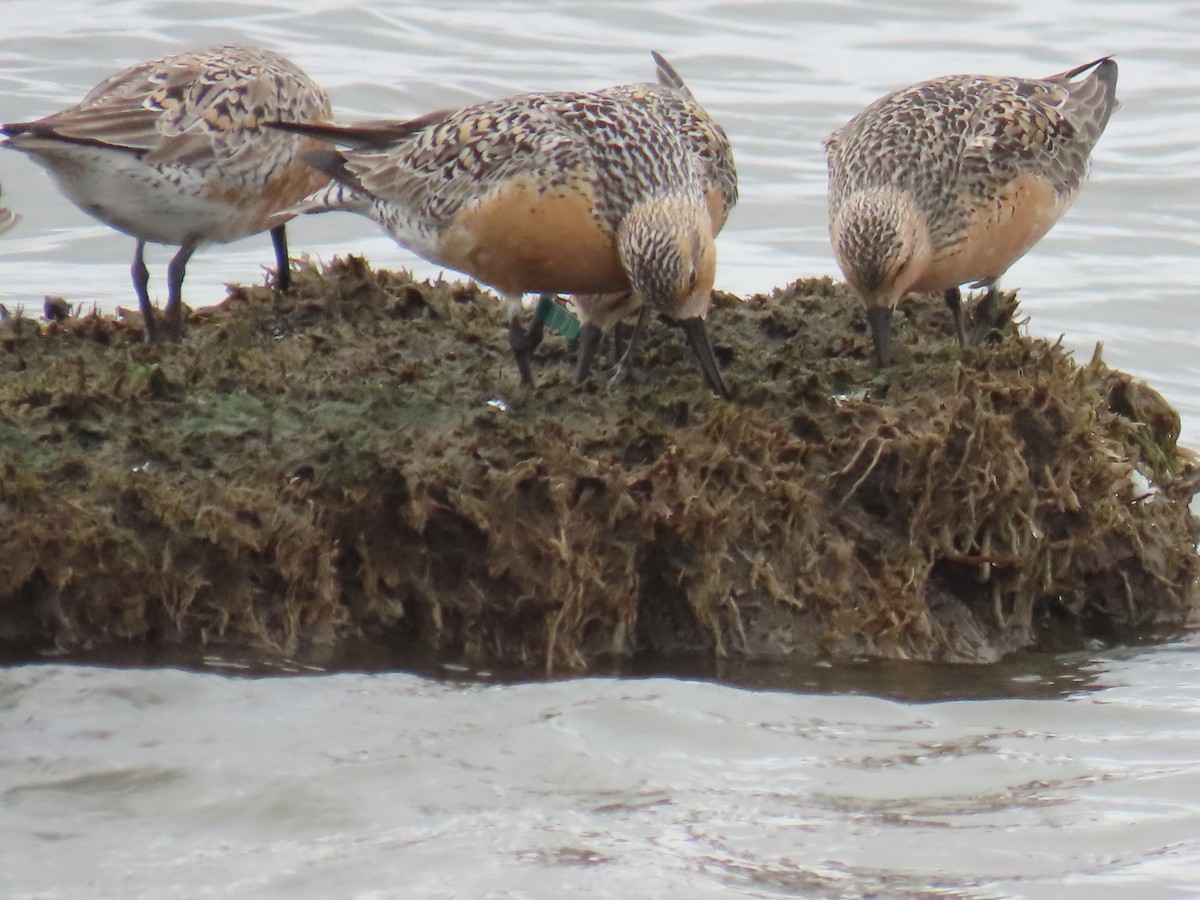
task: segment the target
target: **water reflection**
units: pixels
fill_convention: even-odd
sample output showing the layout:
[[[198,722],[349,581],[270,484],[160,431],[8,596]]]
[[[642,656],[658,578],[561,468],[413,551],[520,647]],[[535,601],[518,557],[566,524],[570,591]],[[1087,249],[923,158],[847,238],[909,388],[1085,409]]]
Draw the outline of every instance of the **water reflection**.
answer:
[[[1023,652],[989,665],[940,664],[881,660],[831,663],[778,660],[715,659],[708,652],[600,660],[584,675],[588,677],[638,679],[668,677],[725,684],[748,690],[802,694],[862,695],[909,703],[997,699],[1054,700],[1083,694],[1108,686],[1103,677],[1114,662],[1136,656],[1148,647],[1160,647],[1177,635],[1141,635],[1134,643],[1067,653]],[[545,679],[527,669],[473,666],[446,659],[445,655],[412,642],[397,644],[365,639],[353,639],[291,655],[244,648],[194,648],[139,644],[114,644],[83,652],[33,657],[18,647],[0,648],[0,666],[40,661],[120,668],[170,668],[248,678],[363,673],[407,672],[451,685],[515,684],[576,678],[568,673]]]

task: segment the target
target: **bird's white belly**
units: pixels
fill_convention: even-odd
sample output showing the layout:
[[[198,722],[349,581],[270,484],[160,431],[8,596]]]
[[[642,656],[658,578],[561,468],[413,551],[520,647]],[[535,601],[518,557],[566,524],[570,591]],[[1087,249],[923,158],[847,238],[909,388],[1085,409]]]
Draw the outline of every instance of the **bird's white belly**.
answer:
[[[111,227],[144,241],[173,245],[194,241],[200,244],[229,242],[252,233],[248,221],[232,203],[208,198],[203,174],[182,167],[158,168],[148,165],[131,153],[95,147],[58,144],[29,153],[30,157],[50,172],[65,195],[81,209]]]

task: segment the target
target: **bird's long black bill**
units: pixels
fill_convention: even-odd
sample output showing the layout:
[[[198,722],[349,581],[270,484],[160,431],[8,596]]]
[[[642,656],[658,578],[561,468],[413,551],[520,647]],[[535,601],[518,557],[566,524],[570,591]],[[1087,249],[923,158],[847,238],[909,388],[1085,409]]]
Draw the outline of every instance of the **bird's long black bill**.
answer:
[[[891,307],[875,306],[867,306],[866,314],[874,344],[877,364],[881,369],[887,366],[891,357],[891,332],[893,311]]]
[[[712,391],[719,397],[726,400],[731,398],[724,383],[702,319],[697,317],[678,321],[683,330],[703,372],[705,378]]]

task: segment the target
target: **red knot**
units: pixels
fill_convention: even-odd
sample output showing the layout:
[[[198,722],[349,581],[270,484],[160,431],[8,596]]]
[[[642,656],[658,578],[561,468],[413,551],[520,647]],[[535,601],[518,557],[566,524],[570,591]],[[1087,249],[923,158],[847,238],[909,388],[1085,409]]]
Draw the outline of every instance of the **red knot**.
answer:
[[[534,92],[423,116],[415,120],[326,127],[280,124],[286,130],[334,142],[352,149],[308,152],[303,157],[335,181],[291,211],[296,212],[352,211],[377,221],[397,242],[430,261],[464,273],[497,290],[505,298],[509,340],[524,384],[532,384],[530,357],[533,341],[521,322],[524,293],[617,294],[632,290],[652,309],[681,324],[710,386],[719,396],[728,396],[704,327],[717,263],[712,221],[697,159],[664,109],[679,103],[679,93],[669,85],[646,83],[585,92]]]
[[[870,105],[824,142],[828,153],[830,233],[835,255],[848,282],[864,300],[880,367],[889,359],[892,310],[905,293],[942,291],[953,314],[960,344],[965,344],[960,286],[987,287],[985,314],[995,316],[995,284],[1005,271],[1039,241],[1071,205],[1088,173],[1090,154],[1115,107],[1116,62],[1103,58],[1043,79],[965,75],[938,78],[889,94]]]
[[[731,145],[725,132],[700,105],[677,71],[658,53],[653,53],[659,83],[670,90],[661,96],[661,113],[681,136],[701,181],[713,235],[720,234],[738,197],[737,173]],[[581,323],[576,380],[582,383],[590,372],[601,337],[612,332],[621,320],[640,308],[642,312],[626,350],[617,365],[614,382],[621,378],[628,364],[649,310],[634,291],[627,291],[619,294],[585,294],[572,296],[572,302],[579,311]]]
[[[23,152],[50,172],[65,195],[83,211],[138,240],[131,272],[149,340],[179,339],[182,331],[182,285],[188,260],[204,244],[229,242],[270,229],[276,253],[278,288],[286,291],[290,282],[285,226],[279,214],[327,182],[327,178],[299,160],[301,151],[326,146],[311,139],[302,140],[262,128],[264,121],[328,121],[332,115],[327,95],[296,66],[278,54],[258,48],[229,46],[175,54],[132,66],[103,81],[75,105],[36,121],[2,125],[6,146]],[[180,246],[168,268],[168,294],[161,336],[150,301],[143,247],[148,242]]]

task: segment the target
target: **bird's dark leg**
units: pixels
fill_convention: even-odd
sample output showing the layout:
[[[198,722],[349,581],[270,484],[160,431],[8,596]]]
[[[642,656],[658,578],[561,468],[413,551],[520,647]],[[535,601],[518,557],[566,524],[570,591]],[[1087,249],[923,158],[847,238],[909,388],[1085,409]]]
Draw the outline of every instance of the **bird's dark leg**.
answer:
[[[643,304],[641,308],[635,325],[624,352],[619,360],[609,381],[609,387],[615,387],[625,378],[630,368],[631,362],[651,311],[648,305]]]
[[[291,287],[291,279],[290,262],[285,225],[281,224],[270,229],[270,234],[273,242],[276,258],[277,267],[276,272],[276,289],[280,292],[286,292]]]
[[[978,307],[976,318],[984,322],[989,330],[998,326],[999,304],[997,284],[993,282],[987,285],[987,290]]]
[[[532,386],[531,355],[530,338],[520,321],[522,312],[521,293],[510,295],[505,294],[505,300],[508,319],[508,340],[518,367],[521,383],[526,386]]]
[[[134,258],[131,267],[131,274],[134,288],[139,302],[139,306],[143,319],[147,343],[157,343],[159,338],[155,314],[149,298],[148,289],[149,273],[144,261],[145,241],[137,240]]]
[[[545,325],[544,319],[535,316],[534,320],[531,325],[527,333],[527,341],[528,351],[530,355],[539,347],[544,337]],[[543,294],[539,299],[549,297],[552,301],[557,299],[557,295],[553,294]]]
[[[962,297],[959,285],[945,290],[944,299],[953,316],[958,341],[961,349],[966,349],[966,340],[962,306]]]
[[[178,343],[182,337],[183,316],[182,311],[182,286],[186,272],[186,266],[196,247],[196,243],[192,241],[183,244],[168,266],[168,298],[164,313],[164,339]]]
[[[515,318],[510,320],[508,330],[509,344],[513,351],[515,360],[519,371],[521,383],[526,386],[532,386],[531,353],[529,347],[529,336],[519,321]]]
[[[626,327],[624,322],[619,321],[612,327],[611,335],[613,358],[613,366],[617,365],[622,355],[625,344],[625,339]]]
[[[599,327],[593,324],[586,324],[581,326],[578,337],[578,355],[575,373],[575,379],[578,384],[586,380],[592,368],[603,333]]]

